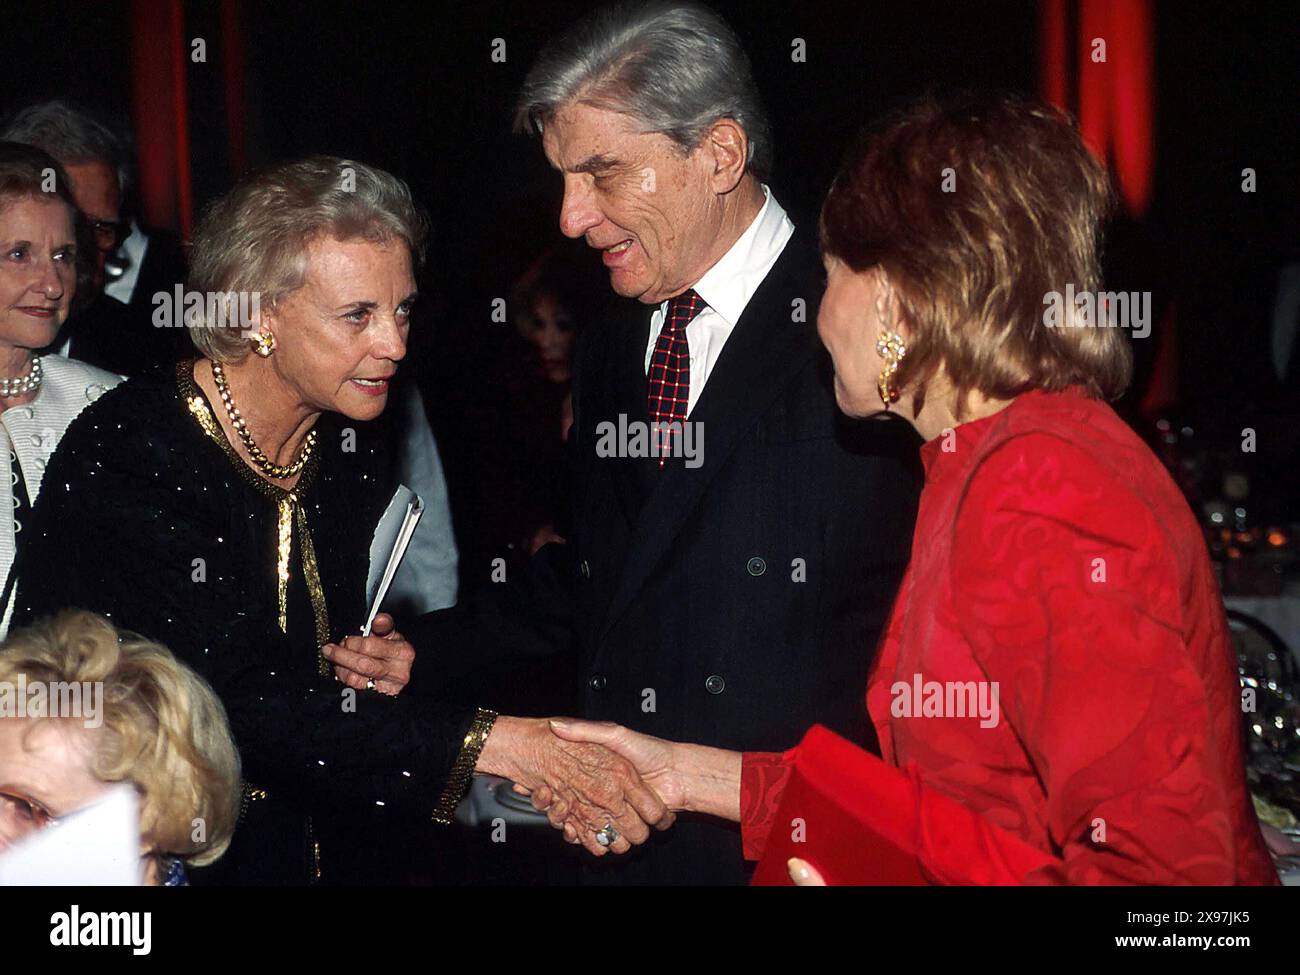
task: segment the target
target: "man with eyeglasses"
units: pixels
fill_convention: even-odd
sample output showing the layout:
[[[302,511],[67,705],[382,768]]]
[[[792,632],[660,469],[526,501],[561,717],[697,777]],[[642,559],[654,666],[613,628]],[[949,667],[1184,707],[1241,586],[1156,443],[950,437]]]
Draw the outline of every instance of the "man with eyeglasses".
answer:
[[[0,134],[0,139],[38,146],[59,161],[67,173],[73,195],[90,231],[94,247],[88,296],[83,294],[58,343],[57,352],[127,376],[172,361],[191,352],[184,328],[162,329],[152,327],[153,295],[160,291],[167,294],[184,279],[185,269],[179,245],[156,233],[147,233],[123,212],[131,183],[127,151],[123,141],[107,125],[58,99],[31,105],[18,112]]]

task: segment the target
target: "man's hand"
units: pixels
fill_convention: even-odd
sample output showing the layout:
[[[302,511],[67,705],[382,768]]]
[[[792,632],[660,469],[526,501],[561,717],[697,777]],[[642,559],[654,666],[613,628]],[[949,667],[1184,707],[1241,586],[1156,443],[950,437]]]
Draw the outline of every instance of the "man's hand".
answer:
[[[736,822],[740,820],[740,784],[743,765],[743,753],[706,746],[669,741],[630,730],[615,723],[564,718],[551,720],[550,725],[555,735],[567,741],[597,744],[607,748],[629,761],[645,783],[654,789],[671,812],[687,811],[714,816]],[[530,793],[534,807],[546,812],[557,827],[555,811],[556,798],[543,788]],[[563,827],[569,838],[573,832],[567,823]]]
[[[599,722],[565,718],[549,720],[550,727],[556,736],[571,742],[588,742],[602,745],[629,761],[645,783],[655,791],[669,809],[675,811],[687,808],[683,778],[675,767],[674,742],[636,732],[612,722]]]
[[[603,746],[587,742],[569,742],[556,737],[545,719],[498,717],[480,756],[476,770],[506,777],[514,781],[521,792],[541,792],[549,798],[547,816],[555,827],[564,829],[568,841],[581,844],[594,855],[603,857],[607,852],[624,853],[649,838],[651,826],[661,830],[669,827],[675,818],[654,790],[647,786],[630,763]],[[609,824],[620,834],[608,847],[600,845],[595,834]]]
[[[334,664],[336,677],[348,686],[358,689],[369,689],[368,681],[374,680],[373,690],[392,696],[399,694],[410,680],[412,664],[415,658],[415,648],[397,632],[391,615],[381,612],[373,620],[370,637],[350,636],[345,638],[342,646],[327,643],[322,649],[322,654]]]
[[[559,738],[574,743],[585,742],[609,748],[631,763],[645,784],[651,787],[671,812],[685,808],[683,789],[673,763],[673,743],[629,730],[612,722],[596,722],[567,719],[552,719],[549,723],[552,732]],[[582,821],[573,815],[569,805],[544,785],[532,791],[517,785],[515,791],[530,796],[534,808],[546,813],[553,826],[563,830],[566,838],[571,843],[580,841],[584,827]]]

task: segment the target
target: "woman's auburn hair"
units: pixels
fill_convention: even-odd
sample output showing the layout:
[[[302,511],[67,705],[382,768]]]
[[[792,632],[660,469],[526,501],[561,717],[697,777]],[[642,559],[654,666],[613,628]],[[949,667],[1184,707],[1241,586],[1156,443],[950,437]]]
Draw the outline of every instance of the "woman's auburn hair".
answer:
[[[1118,327],[1050,327],[1043,322],[1048,295],[1099,291],[1101,231],[1115,199],[1106,171],[1083,142],[1068,116],[1048,105],[1013,96],[965,96],[949,102],[924,98],[866,133],[836,177],[820,213],[821,250],[859,273],[879,267],[892,286],[910,337],[895,379],[899,388],[923,390],[941,364],[961,403],[972,389],[997,400],[1035,389],[1055,391],[1078,385],[1097,397],[1114,400],[1126,390],[1132,374],[1132,348]]]
[[[119,633],[107,619],[87,611],[65,610],[52,618],[11,633],[0,649],[0,680],[10,682],[24,674],[27,682],[102,683],[102,724],[91,771],[101,782],[131,782],[140,796],[140,833],[160,854],[180,857],[196,867],[214,863],[228,848],[237,822],[241,798],[240,762],[222,704],[208,684],[163,646],[129,633]]]

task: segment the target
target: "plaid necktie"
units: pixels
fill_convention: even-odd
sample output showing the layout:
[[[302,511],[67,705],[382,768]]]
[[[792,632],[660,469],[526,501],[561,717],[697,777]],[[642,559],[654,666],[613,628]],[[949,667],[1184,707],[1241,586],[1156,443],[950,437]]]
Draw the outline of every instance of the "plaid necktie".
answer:
[[[652,425],[652,434],[658,437],[660,448],[659,464],[661,469],[672,450],[674,431],[666,424],[685,422],[688,408],[690,376],[690,356],[686,330],[688,323],[707,305],[693,289],[671,299],[652,356],[647,378],[648,412]]]

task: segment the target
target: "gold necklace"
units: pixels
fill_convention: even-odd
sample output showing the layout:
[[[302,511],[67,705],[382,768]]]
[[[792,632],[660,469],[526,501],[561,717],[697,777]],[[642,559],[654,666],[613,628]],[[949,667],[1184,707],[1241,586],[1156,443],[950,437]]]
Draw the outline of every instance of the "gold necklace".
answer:
[[[308,433],[298,458],[290,465],[278,465],[270,461],[256,444],[248,430],[239,410],[234,404],[221,364],[215,361],[211,363],[212,374],[227,415],[254,464],[266,475],[275,479],[286,479],[294,476],[302,471],[314,448],[317,436],[315,429]]]

